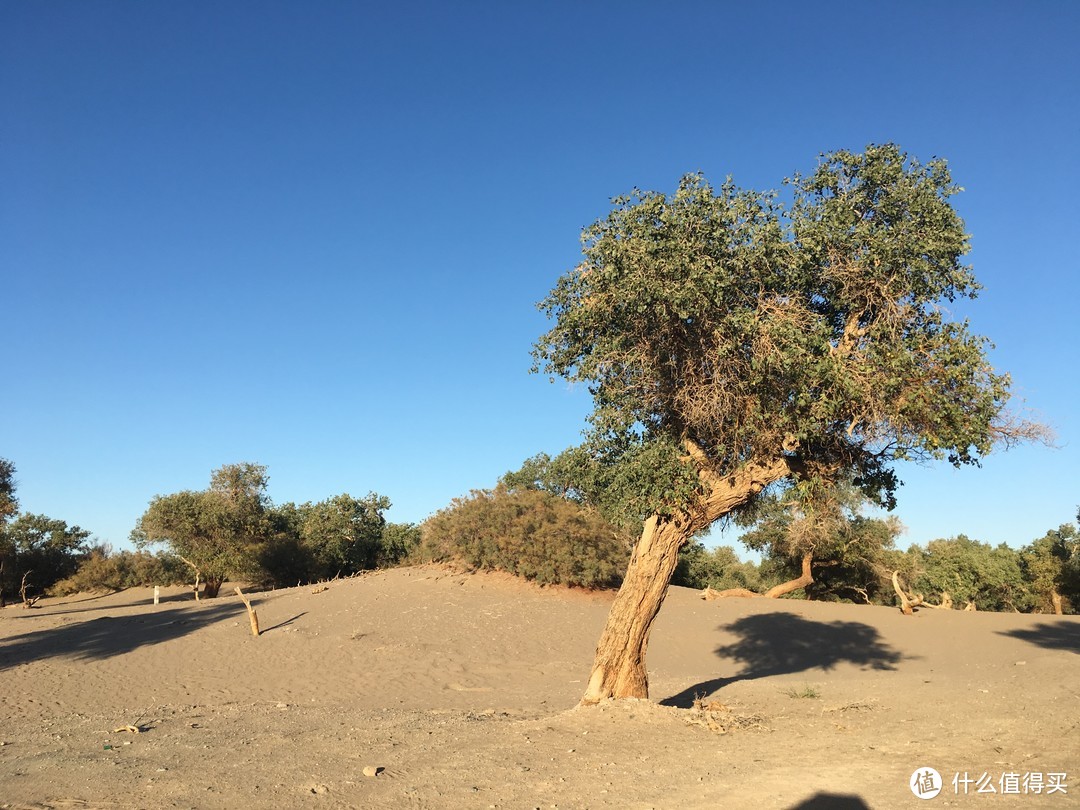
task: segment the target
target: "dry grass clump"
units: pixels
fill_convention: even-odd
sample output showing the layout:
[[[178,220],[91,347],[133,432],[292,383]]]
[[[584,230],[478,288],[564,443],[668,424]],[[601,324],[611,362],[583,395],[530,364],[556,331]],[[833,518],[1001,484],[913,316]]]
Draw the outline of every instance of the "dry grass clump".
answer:
[[[728,706],[716,700],[707,700],[699,697],[694,700],[692,708],[679,714],[687,724],[706,728],[714,733],[725,734],[735,731],[750,730],[768,730],[764,716],[759,714],[743,714],[735,712]]]

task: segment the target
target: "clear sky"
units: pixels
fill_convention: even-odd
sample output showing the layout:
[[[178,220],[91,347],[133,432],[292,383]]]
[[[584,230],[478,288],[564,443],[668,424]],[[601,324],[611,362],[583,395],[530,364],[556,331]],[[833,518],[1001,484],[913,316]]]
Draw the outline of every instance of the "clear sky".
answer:
[[[611,197],[637,187],[670,192],[688,170],[755,188],[774,188],[795,171],[810,171],[820,152],[893,140],[918,158],[945,157],[966,192],[953,199],[973,236],[972,264],[986,291],[956,312],[995,342],[994,364],[1013,374],[1016,394],[1058,433],[1058,448],[1030,447],[990,457],[982,469],[902,466],[898,516],[910,528],[902,544],[961,534],[1019,546],[1074,517],[1080,500],[1077,196],[1080,178],[1080,4],[1072,2],[823,3],[457,2],[7,0],[0,5],[0,456],[15,462],[21,508],[78,523],[101,539],[121,545],[153,495],[207,487],[211,469],[240,460],[267,464],[275,503],[376,491],[392,499],[391,521],[418,521],[543,450],[553,454],[578,441],[590,403],[587,391],[529,373],[531,345],[548,325],[534,305],[579,258],[581,228],[607,213]]]

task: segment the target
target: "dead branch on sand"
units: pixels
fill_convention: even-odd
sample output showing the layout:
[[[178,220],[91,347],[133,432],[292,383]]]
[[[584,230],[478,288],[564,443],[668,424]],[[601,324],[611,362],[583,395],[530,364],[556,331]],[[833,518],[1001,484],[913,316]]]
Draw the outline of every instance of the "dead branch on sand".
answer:
[[[901,602],[900,608],[903,615],[912,615],[916,608],[923,607],[934,609],[952,610],[953,606],[952,600],[947,592],[942,592],[942,599],[940,604],[934,604],[926,601],[922,594],[907,594],[900,584],[898,571],[893,571],[892,576],[893,587]]]
[[[258,638],[260,632],[257,615],[249,600],[244,594],[238,585],[234,591],[242,600],[246,608],[250,622],[252,635]]]
[[[29,583],[28,579],[33,570],[28,570],[23,574],[20,589],[20,596],[23,602],[23,606],[26,608],[32,608],[41,597],[40,594],[32,599],[28,597],[27,591],[28,593]]]

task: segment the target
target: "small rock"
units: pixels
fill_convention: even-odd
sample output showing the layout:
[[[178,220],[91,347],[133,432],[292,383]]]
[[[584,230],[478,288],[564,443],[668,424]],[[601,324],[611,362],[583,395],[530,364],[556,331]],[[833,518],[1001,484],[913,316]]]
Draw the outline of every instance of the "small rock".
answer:
[[[376,777],[386,769],[380,766],[374,766],[370,765],[364,767],[362,772],[364,776],[369,777]]]
[[[1022,666],[1027,664],[1027,662],[1025,661],[1017,661],[1016,663],[1015,661],[1015,666]]]
[[[320,795],[325,794],[329,792],[329,788],[325,785],[321,784],[318,784],[311,786],[310,791],[313,794]]]

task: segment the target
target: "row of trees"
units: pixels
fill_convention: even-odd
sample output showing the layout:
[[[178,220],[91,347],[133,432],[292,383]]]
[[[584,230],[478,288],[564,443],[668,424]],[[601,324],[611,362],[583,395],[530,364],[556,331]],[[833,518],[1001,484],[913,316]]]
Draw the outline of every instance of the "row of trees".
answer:
[[[811,565],[812,580],[791,593],[791,597],[893,606],[899,601],[891,579],[895,571],[907,593],[921,595],[926,603],[987,611],[1047,613],[1080,613],[1080,534],[1074,524],[1065,524],[1019,550],[1004,544],[993,546],[962,535],[900,550],[890,544],[853,546],[840,542],[832,550],[823,550]],[[767,547],[760,563],[741,560],[732,547],[722,546],[711,550],[696,542],[685,548],[672,583],[728,595],[767,594],[801,576],[801,561]],[[887,521],[871,521],[880,524],[871,531],[885,533]]]
[[[742,561],[730,546],[707,550],[699,541],[691,541],[681,549],[672,583],[707,590],[711,597],[782,596],[883,605],[895,605],[898,597],[892,579],[894,572],[908,592],[922,594],[928,604],[943,601],[980,610],[1058,613],[1080,609],[1080,534],[1074,524],[1065,524],[1019,550],[1003,544],[993,547],[962,535],[900,550],[894,545],[904,529],[896,516],[872,517],[863,514],[870,501],[852,481],[827,486],[807,483],[778,488],[756,499],[732,520],[746,529],[740,542],[761,556],[761,564]],[[589,553],[595,556],[600,548],[620,549],[625,560],[633,543],[628,520],[618,510],[625,502],[605,500],[606,489],[591,498],[589,479],[575,476],[573,453],[553,459],[539,454],[500,480],[504,500],[536,491],[563,500],[597,520],[606,515],[608,529],[596,531]],[[453,514],[464,516],[472,507],[470,502],[460,502],[424,527],[427,535],[449,536],[440,526]],[[473,543],[484,536],[482,532],[472,532]],[[617,553],[607,552],[612,562],[621,558]],[[478,557],[462,551],[461,559]],[[558,546],[562,555],[570,553],[566,547]]]
[[[869,518],[861,514],[866,500],[851,483],[824,489],[792,487],[781,495],[762,498],[739,518],[754,524],[741,541],[762,555],[765,592],[775,597],[801,588],[807,597],[838,599],[877,604],[893,604],[899,588],[945,604],[958,603],[974,609],[1028,611],[1062,613],[1071,605],[1080,609],[1080,537],[1074,524],[1064,524],[1018,551],[1004,544],[994,547],[963,536],[932,541],[926,547],[914,546],[903,552],[894,547],[903,527],[895,517]],[[719,589],[718,596],[745,593],[740,585],[710,586]]]
[[[419,528],[411,524],[389,524],[383,516],[391,501],[373,492],[361,499],[345,493],[317,503],[273,505],[266,491],[268,482],[267,467],[258,464],[242,463],[223,466],[213,472],[208,489],[155,496],[131,536],[139,549],[162,546],[189,568],[190,574],[206,596],[215,597],[225,579],[235,578],[266,585],[288,585],[350,575],[366,569],[397,564],[419,543]]]
[[[154,497],[134,534],[139,551],[117,551],[89,542],[90,532],[46,516],[18,512],[12,464],[0,458],[0,598],[9,598],[26,586],[30,594],[200,581],[205,595],[215,595],[226,577],[279,585],[314,581],[409,561],[456,561],[478,569],[504,570],[539,582],[595,588],[619,586],[634,538],[565,483],[565,470],[545,456],[537,456],[504,477],[495,490],[477,491],[433,515],[422,527],[385,522],[388,499],[373,493],[361,500],[345,494],[317,503],[272,505],[266,494],[267,468],[252,464],[227,465],[214,472],[207,490]],[[729,546],[708,550],[698,541],[683,547],[672,582],[720,596],[779,596],[885,605],[897,603],[892,575],[926,601],[993,611],[1059,613],[1080,611],[1080,530],[1067,523],[1018,550],[1003,544],[996,547],[961,536],[899,550],[894,545],[903,527],[895,518],[870,518],[861,513],[867,499],[851,484],[822,491],[794,488],[760,499],[738,519],[749,527],[740,540],[762,556],[759,564],[743,561]]]
[[[267,496],[267,468],[249,463],[226,465],[213,472],[209,488],[199,491],[186,491],[154,497],[131,535],[137,550],[115,552],[108,545],[90,542],[90,532],[46,516],[18,512],[14,464],[0,458],[0,604],[18,594],[22,600],[48,591],[59,593],[195,581],[202,594],[215,597],[225,579],[234,578],[263,585],[289,585],[354,574],[362,570],[397,564],[419,545],[420,531],[414,524],[389,524],[383,516],[390,500],[373,492],[361,499],[344,494],[316,503],[274,505]]]

